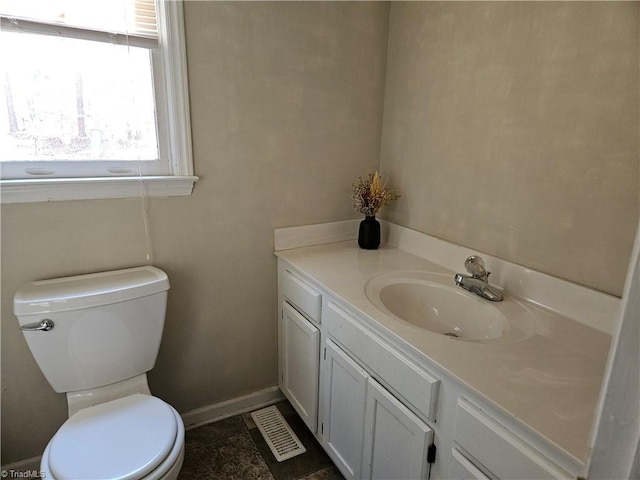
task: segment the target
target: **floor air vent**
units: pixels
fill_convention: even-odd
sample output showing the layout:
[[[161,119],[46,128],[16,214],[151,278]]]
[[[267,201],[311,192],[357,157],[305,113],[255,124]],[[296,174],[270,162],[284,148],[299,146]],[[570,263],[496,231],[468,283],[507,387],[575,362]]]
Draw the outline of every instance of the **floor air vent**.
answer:
[[[250,413],[258,428],[274,455],[277,461],[281,462],[306,452],[306,450],[298,438],[278,410],[276,406],[272,406]]]

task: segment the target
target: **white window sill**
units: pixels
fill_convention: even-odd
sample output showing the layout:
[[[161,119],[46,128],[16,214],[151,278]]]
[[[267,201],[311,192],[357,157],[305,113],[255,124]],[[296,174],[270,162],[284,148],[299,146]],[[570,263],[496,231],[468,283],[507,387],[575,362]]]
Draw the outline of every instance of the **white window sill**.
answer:
[[[2,204],[41,202],[73,200],[100,199],[127,198],[146,196],[153,197],[186,196],[191,195],[195,183],[199,178],[195,176],[147,176],[145,177],[106,177],[84,178],[63,178],[7,180],[0,180],[0,196]]]

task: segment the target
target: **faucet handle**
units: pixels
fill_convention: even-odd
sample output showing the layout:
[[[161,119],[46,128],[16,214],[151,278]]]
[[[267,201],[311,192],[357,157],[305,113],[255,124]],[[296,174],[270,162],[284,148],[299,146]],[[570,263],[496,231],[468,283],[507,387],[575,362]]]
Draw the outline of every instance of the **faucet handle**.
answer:
[[[466,269],[473,277],[480,278],[484,277],[488,275],[485,266],[483,259],[477,255],[471,255],[466,259],[464,264]]]

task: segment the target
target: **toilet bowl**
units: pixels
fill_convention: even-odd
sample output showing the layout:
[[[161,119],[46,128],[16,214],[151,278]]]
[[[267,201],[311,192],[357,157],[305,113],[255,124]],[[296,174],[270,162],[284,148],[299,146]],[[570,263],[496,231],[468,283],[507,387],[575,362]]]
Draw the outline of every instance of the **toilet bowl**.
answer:
[[[173,407],[150,394],[146,374],[155,364],[163,328],[169,282],[165,273],[155,267],[147,266],[130,269],[34,282],[23,286],[14,296],[14,310],[28,345],[38,365],[54,390],[67,395],[69,417],[49,442],[42,456],[41,469],[47,479],[173,480],[178,476],[184,457],[184,426],[180,416]]]
[[[184,427],[180,416],[172,407],[161,400],[145,394],[136,394],[80,410],[63,424],[48,444],[42,457],[41,468],[47,479],[140,479],[151,480],[176,478],[182,463],[184,452]]]

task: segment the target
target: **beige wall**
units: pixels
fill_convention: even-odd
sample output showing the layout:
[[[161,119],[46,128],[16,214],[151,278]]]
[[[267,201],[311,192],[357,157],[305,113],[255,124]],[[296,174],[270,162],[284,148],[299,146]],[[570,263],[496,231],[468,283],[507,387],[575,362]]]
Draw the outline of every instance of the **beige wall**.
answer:
[[[404,197],[384,213],[389,220],[541,271],[620,296],[639,214],[639,3],[631,2],[391,2],[381,163],[381,170],[400,190]]]
[[[152,391],[183,412],[276,385],[276,280],[272,241],[272,228],[353,218],[350,196],[351,183],[359,176],[376,168],[378,162],[389,5],[382,3],[247,3],[189,2],[185,5],[193,135],[196,174],[201,177],[191,198],[150,199],[148,213],[154,264],[166,270],[172,283],[165,332],[156,368],[149,374]],[[47,442],[66,417],[65,395],[55,394],[43,378],[29,352],[12,313],[12,296],[23,283],[37,279],[145,264],[146,246],[140,199],[9,205],[2,207],[2,465],[41,454]]]
[[[638,3],[392,3],[390,21],[388,3],[246,3],[186,2],[186,18],[192,118],[196,173],[201,177],[191,198],[150,199],[148,212],[153,262],[168,272],[172,283],[165,332],[156,368],[149,374],[152,391],[184,412],[276,384],[275,260],[272,254],[272,228],[354,218],[349,197],[353,180],[378,166],[400,189],[404,197],[386,211],[386,217],[398,223],[613,293],[620,292],[638,213]],[[38,455],[67,415],[64,396],[53,393],[32,359],[12,313],[12,296],[25,281],[144,264],[147,249],[139,199],[2,206],[2,464]],[[383,92],[388,27],[390,32],[386,92]],[[380,154],[383,96],[385,115]]]

